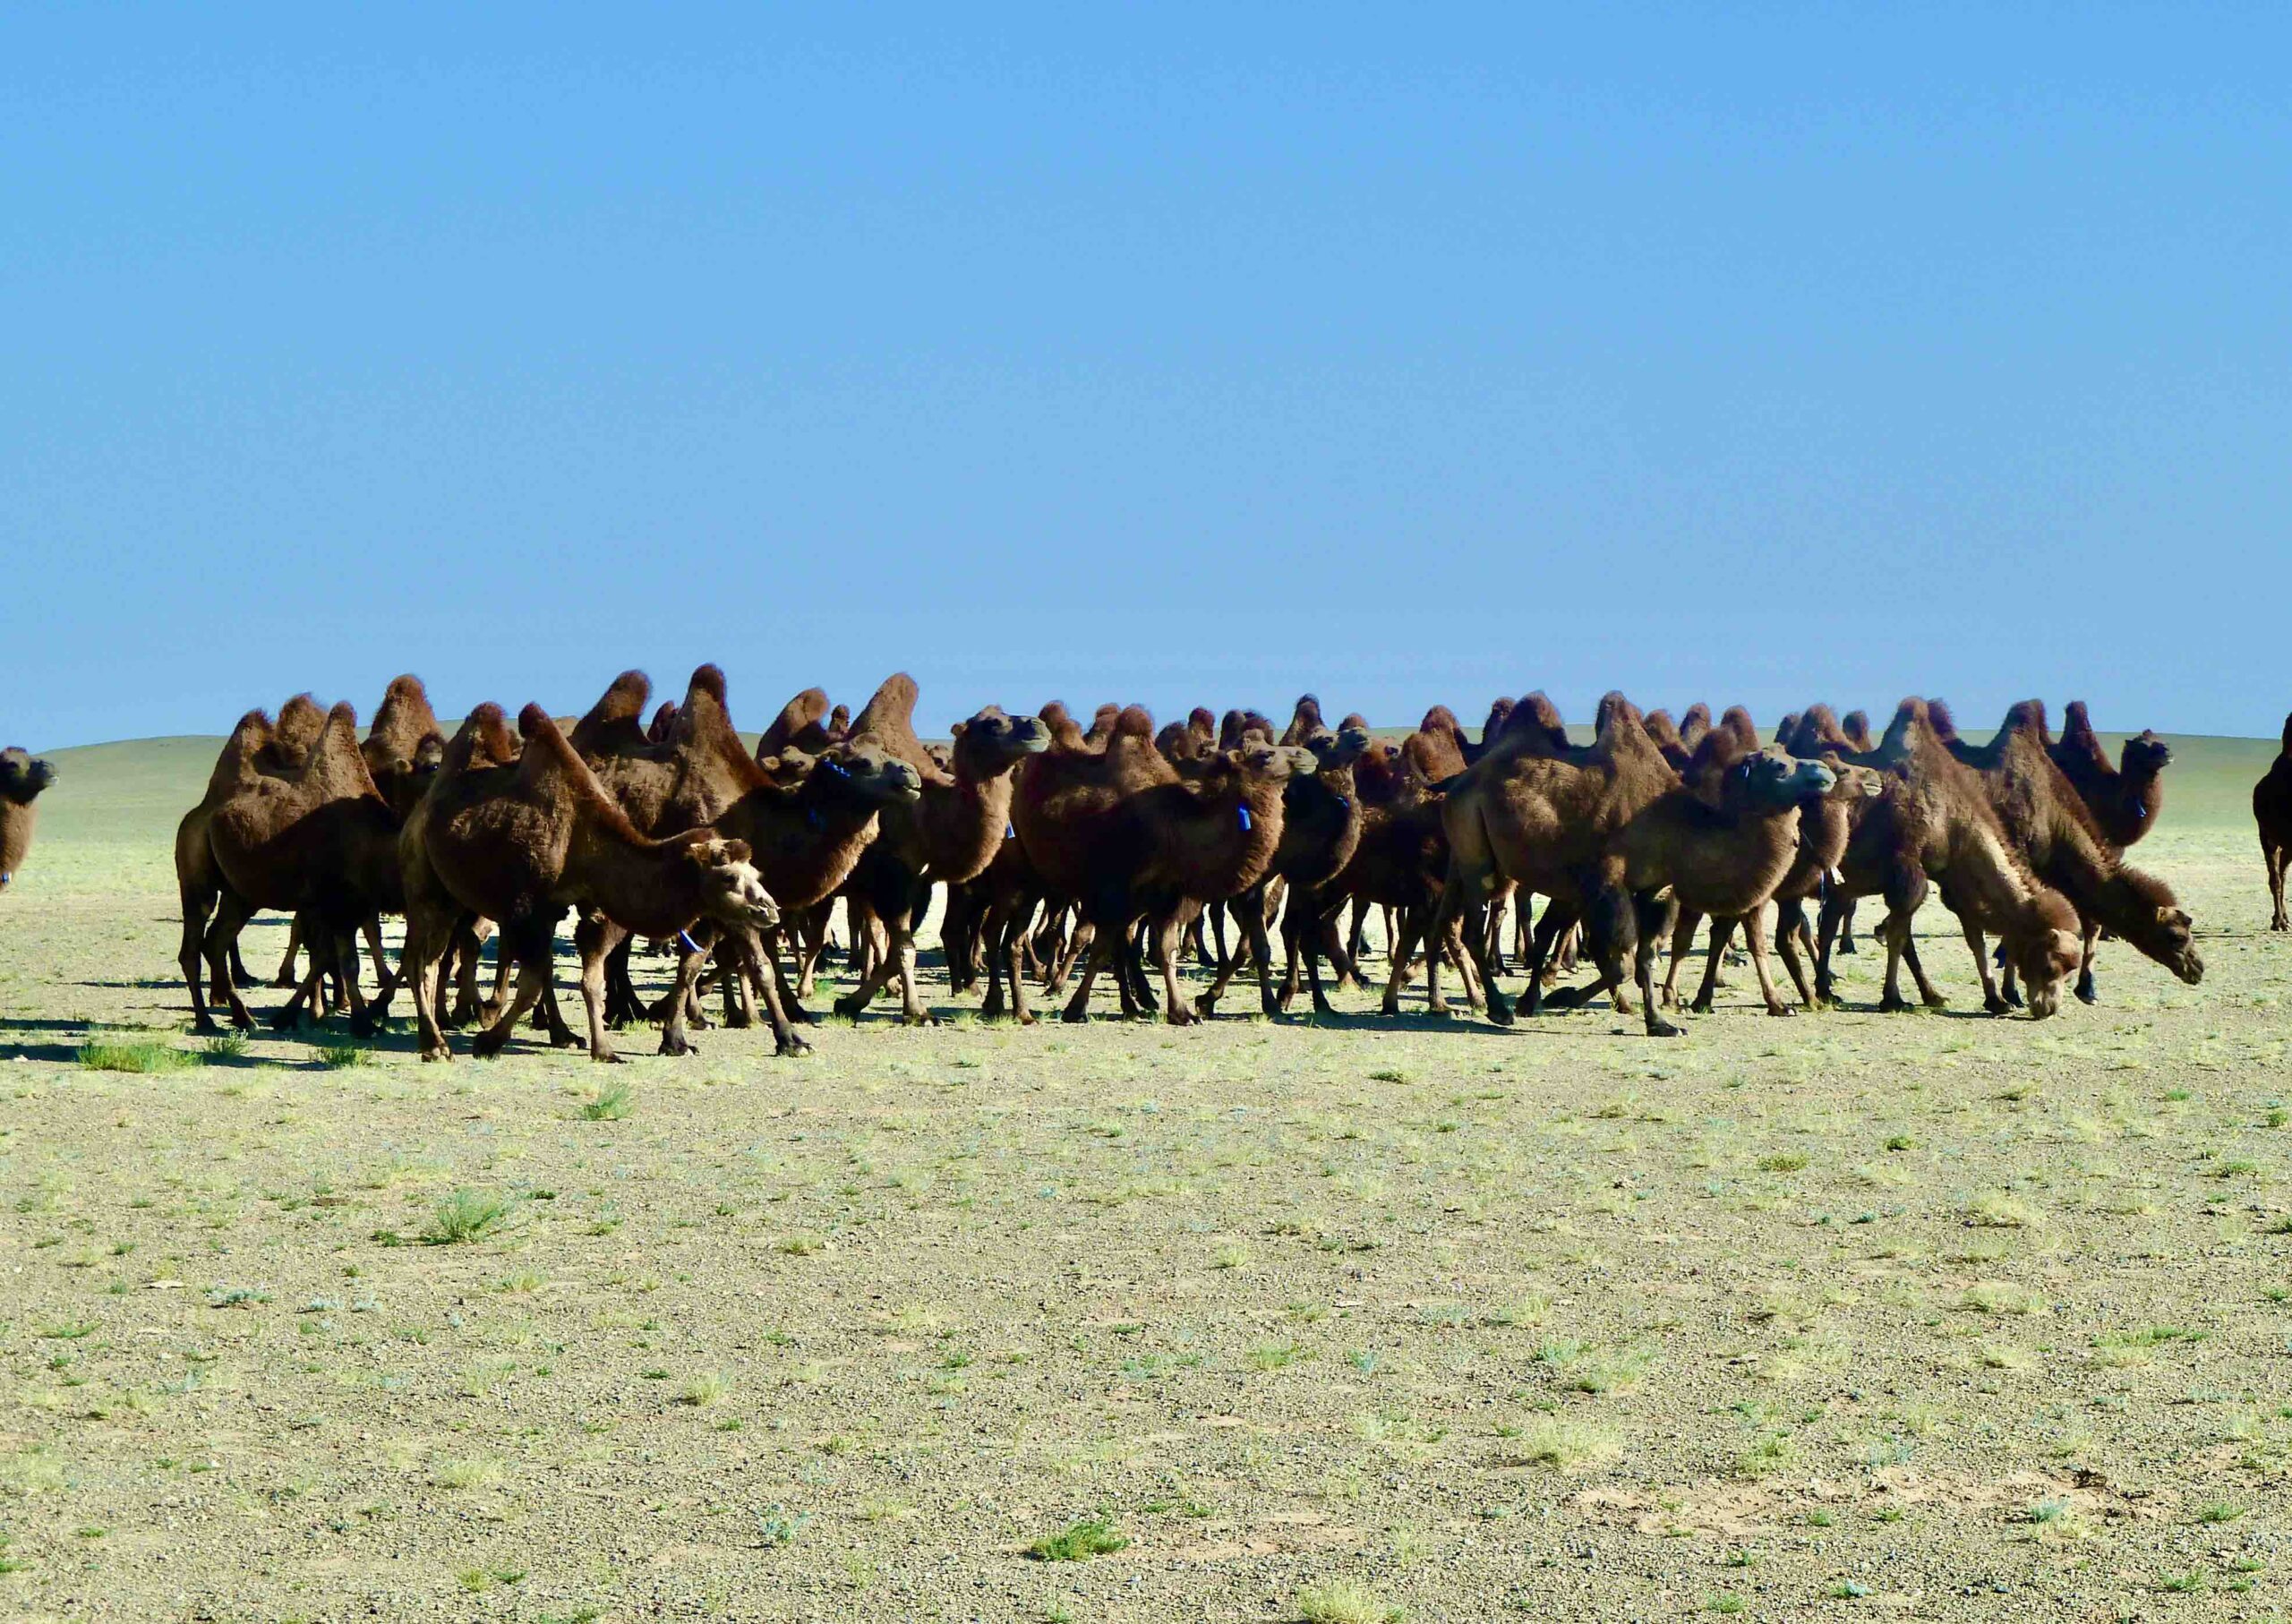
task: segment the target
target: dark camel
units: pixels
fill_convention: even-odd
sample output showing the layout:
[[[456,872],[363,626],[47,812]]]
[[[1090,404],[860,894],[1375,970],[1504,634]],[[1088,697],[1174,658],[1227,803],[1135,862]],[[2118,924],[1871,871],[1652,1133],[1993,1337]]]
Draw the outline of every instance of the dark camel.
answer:
[[[37,818],[36,799],[56,781],[56,772],[48,761],[30,757],[22,748],[13,747],[0,752],[0,893],[12,885],[30,849]]]
[[[2285,880],[2288,855],[2292,853],[2292,716],[2288,716],[2282,731],[2279,753],[2254,789],[2252,802],[2265,864],[2271,905],[2271,931],[2292,931],[2292,919],[2287,919]]]

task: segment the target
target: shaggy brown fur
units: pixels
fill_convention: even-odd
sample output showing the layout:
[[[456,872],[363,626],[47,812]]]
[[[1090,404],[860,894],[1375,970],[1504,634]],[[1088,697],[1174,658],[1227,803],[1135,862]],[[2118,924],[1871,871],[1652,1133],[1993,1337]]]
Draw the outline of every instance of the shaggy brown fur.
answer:
[[[895,973],[902,982],[902,1019],[911,1025],[932,1023],[920,1001],[912,933],[927,910],[934,884],[962,885],[981,876],[1013,832],[1011,808],[1016,773],[1023,761],[1049,748],[1050,732],[1034,717],[1010,718],[998,707],[987,707],[956,728],[950,774],[929,763],[911,722],[917,691],[912,679],[902,672],[885,682],[853,724],[850,743],[874,746],[922,773],[921,799],[885,809],[881,837],[867,850],[844,888],[856,936],[872,921],[880,922],[887,936],[885,950],[854,991],[836,1003],[838,1013],[859,1014]]]
[[[1467,739],[1453,712],[1444,705],[1437,705],[1430,708],[1403,746],[1431,783],[1438,785],[1463,773],[1470,764],[1466,752]]]
[[[354,1031],[371,1032],[372,1021],[355,985],[355,957],[344,962],[353,933],[371,917],[403,906],[394,850],[398,822],[377,790],[360,748],[353,709],[345,703],[327,714],[307,748],[297,736],[284,751],[264,737],[260,712],[242,721],[216,770],[223,790],[204,803],[206,845],[221,884],[215,918],[201,944],[210,976],[226,996],[235,1025],[252,1024],[229,974],[228,947],[255,910],[271,907],[294,913],[311,950],[311,976],[273,1021],[283,1029],[295,1023],[322,973],[336,973],[350,1003]],[[296,762],[289,772],[267,771],[261,759],[267,753],[273,762]],[[384,974],[381,996],[386,1006],[391,986]]]
[[[824,689],[814,688],[806,689],[791,699],[759,739],[756,753],[757,757],[778,756],[791,748],[813,756],[825,751],[833,742],[822,719],[828,714],[828,700]]]
[[[1993,808],[2031,871],[2066,897],[2083,920],[2084,948],[2075,992],[2085,1003],[2095,1001],[2092,953],[2101,931],[2117,936],[2192,986],[2202,980],[2203,966],[2191,939],[2191,920],[2164,881],[2124,865],[2082,797],[2055,763],[2047,747],[2045,708],[2041,701],[2027,700],[2013,705],[1994,740],[1981,748],[1954,741],[1952,754],[1979,772]],[[1946,708],[1937,702],[1930,707],[1937,728],[1955,739]]]
[[[2087,806],[2101,835],[2120,850],[2139,842],[2155,827],[2163,805],[2162,773],[2171,761],[2171,749],[2152,730],[2126,739],[2120,748],[2118,765],[2110,764],[2092,727],[2085,701],[2068,703],[2062,738],[2048,742],[2048,754]]]
[[[1758,749],[1736,729],[1723,725],[1707,733],[1690,759],[1685,782],[1664,791],[1634,815],[1612,838],[1610,854],[1621,867],[1620,885],[1632,896],[1636,917],[1634,967],[1649,1036],[1677,1036],[1680,1029],[1662,1017],[1651,971],[1666,907],[1664,891],[1681,910],[1714,919],[1713,944],[1698,1007],[1706,1009],[1727,928],[1739,921],[1744,927],[1768,1014],[1784,1017],[1797,1013],[1777,996],[1767,962],[1764,907],[1792,868],[1800,848],[1799,809],[1829,793],[1836,775],[1821,763],[1799,761],[1778,748]]]
[[[541,707],[528,705],[518,719],[525,747],[517,766],[457,771],[454,750],[400,837],[400,856],[406,885],[408,942],[424,1059],[447,1059],[451,1054],[435,1021],[431,975],[451,927],[465,911],[500,921],[502,946],[518,962],[519,980],[513,1004],[475,1042],[479,1056],[499,1053],[548,979],[555,924],[569,906],[587,910],[577,931],[593,1059],[615,1059],[603,1026],[604,958],[626,934],[671,938],[705,917],[744,929],[769,927],[779,916],[745,845],[702,827],[656,842],[642,835]],[[500,728],[499,707],[485,705],[465,724],[464,733]],[[679,1038],[686,979],[680,985],[664,1052]],[[697,974],[699,953],[687,953],[682,976]]]
[[[1532,1013],[1540,1004],[1542,962],[1558,929],[1581,918],[1604,983],[1621,991],[1624,978],[1621,955],[1632,948],[1632,919],[1612,842],[1630,819],[1680,782],[1646,731],[1640,714],[1619,693],[1603,698],[1598,739],[1590,748],[1556,753],[1541,728],[1515,728],[1463,776],[1449,785],[1443,815],[1451,862],[1432,937],[1436,944],[1462,922],[1467,912],[1495,902],[1504,881],[1554,900],[1536,929],[1527,994]],[[1478,962],[1488,1014],[1501,1025],[1513,1021],[1511,1005],[1492,979],[1484,930],[1467,928],[1464,937]],[[1439,953],[1427,953],[1428,1010],[1447,1013],[1439,988]]]
[[[2279,753],[2253,791],[2252,802],[2265,864],[2271,905],[2271,930],[2278,932],[2292,930],[2292,918],[2288,918],[2284,886],[2288,858],[2292,856],[2292,716],[2288,716],[2282,731]]]
[[[1355,898],[1356,908],[1373,905],[1388,911],[1387,946],[1392,972],[1384,996],[1384,1013],[1398,1014],[1399,989],[1407,983],[1415,950],[1433,922],[1449,866],[1446,835],[1441,824],[1441,798],[1405,750],[1372,743],[1354,769],[1364,811],[1363,826],[1354,857],[1332,887]],[[1477,1004],[1478,989],[1467,972],[1467,994]]]
[[[1981,941],[1985,929],[1999,933],[2007,956],[2029,986],[2031,1013],[2043,1019],[2057,1009],[2061,982],[2082,956],[2077,915],[2066,898],[2037,878],[1997,817],[1980,776],[1952,754],[1924,699],[1903,700],[1877,752],[1857,764],[1885,768],[1885,787],[1856,822],[1823,910],[1816,996],[1827,1003],[1833,996],[1828,952],[1837,920],[1851,898],[1883,895],[1889,913],[1879,927],[1889,951],[1881,1011],[1908,1009],[1899,991],[1899,968],[1907,961],[1924,1002],[1938,1008],[1945,1002],[1925,978],[1911,940],[1911,921],[1931,883],[1938,884],[1945,903],[1958,917],[1992,1013],[2005,1013]]]
[[[56,781],[56,770],[48,761],[32,758],[21,748],[12,747],[0,753],[0,893],[10,888],[31,846],[37,816],[36,799]]]
[[[1150,920],[1165,983],[1165,1017],[1171,1024],[1189,1024],[1202,1018],[1180,991],[1176,979],[1180,935],[1203,905],[1247,892],[1267,874],[1282,840],[1286,787],[1295,774],[1313,772],[1317,761],[1308,750],[1253,739],[1240,750],[1224,753],[1198,785],[1163,781],[1125,796],[1085,835],[1087,880],[1078,898],[1083,919],[1096,931],[1092,954],[1064,1017],[1070,1021],[1086,1020],[1091,984],[1099,970],[1133,954],[1129,928],[1139,919]],[[1139,1013],[1128,977],[1116,976],[1125,1017]],[[1115,742],[1129,735],[1133,712],[1125,712]]]

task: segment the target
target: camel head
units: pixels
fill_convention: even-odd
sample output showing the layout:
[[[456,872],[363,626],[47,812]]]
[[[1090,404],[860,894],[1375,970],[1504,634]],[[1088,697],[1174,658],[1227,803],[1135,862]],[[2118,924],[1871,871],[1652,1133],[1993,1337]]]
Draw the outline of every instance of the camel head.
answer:
[[[919,800],[921,791],[921,774],[912,766],[872,744],[842,744],[820,756],[809,777],[825,788],[851,795],[866,804],[879,805]]]
[[[1233,770],[1244,778],[1272,783],[1284,783],[1291,778],[1310,775],[1320,769],[1320,762],[1311,750],[1303,747],[1275,744],[1270,739],[1253,734],[1245,735],[1242,747],[1225,754]]]
[[[21,748],[12,747],[0,753],[0,798],[20,806],[28,805],[55,781],[57,772],[46,759],[35,759]]]
[[[700,868],[705,911],[708,917],[732,926],[757,929],[770,928],[779,924],[780,911],[752,860],[752,850],[744,841],[704,835],[686,846],[686,855]]]
[[[2185,985],[2199,985],[2203,973],[2202,961],[2194,947],[2191,916],[2179,907],[2172,889],[2160,879],[2137,869],[2123,868],[2108,882],[2109,888],[2124,893],[2115,913],[2123,922],[2118,933],[2135,949],[2172,971]]]
[[[1885,775],[1877,769],[1846,763],[1832,753],[1819,757],[1822,764],[1833,773],[1834,782],[1827,797],[1831,799],[1848,802],[1879,797],[1884,791]]]
[[[1318,729],[1298,741],[1298,745],[1313,756],[1318,772],[1338,771],[1355,765],[1370,746],[1370,736],[1364,728],[1349,725],[1339,730]]]
[[[2030,897],[2027,916],[2006,940],[2007,954],[2023,980],[2031,1019],[2046,1019],[2057,1011],[2062,985],[2077,971],[2082,962],[2082,935],[2076,912],[2058,891],[2041,886]]]
[[[1781,810],[1830,794],[1837,782],[1837,774],[1822,761],[1793,757],[1775,746],[1741,756],[1727,772],[1723,792],[1729,805],[1757,814]]]
[[[991,778],[1010,770],[1027,756],[1048,751],[1051,742],[1051,729],[1035,716],[1009,717],[999,706],[988,705],[956,726],[954,731],[955,760],[980,779]]]
[[[2169,746],[2152,731],[2145,730],[2142,733],[2125,741],[2120,750],[2120,771],[2126,778],[2153,778],[2171,764],[2172,755]]]

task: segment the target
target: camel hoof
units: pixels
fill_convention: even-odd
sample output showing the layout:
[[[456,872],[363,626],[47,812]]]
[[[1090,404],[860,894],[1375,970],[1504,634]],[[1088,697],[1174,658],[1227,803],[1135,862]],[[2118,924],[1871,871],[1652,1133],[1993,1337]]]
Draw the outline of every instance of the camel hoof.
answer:
[[[290,1007],[275,1013],[267,1018],[265,1022],[275,1033],[289,1033],[297,1030],[301,1023],[300,1012]]]
[[[1836,952],[1845,955],[1852,955],[1860,952],[1852,937],[1842,937],[1836,946]]]
[[[374,1035],[378,1029],[378,1022],[368,1014],[362,1013],[354,1013],[350,1020],[350,1030],[353,1036],[362,1039],[369,1038]]]
[[[1690,1002],[1689,1012],[1699,1015],[1709,1013],[1712,1006],[1712,1001],[1707,998],[1699,997]],[[1677,1007],[1675,1003],[1671,1007]]]
[[[1659,1016],[1650,1018],[1646,1023],[1646,1035],[1653,1038],[1673,1038],[1684,1036],[1684,1030],[1676,1024]]]
[[[1912,1007],[1907,1001],[1894,994],[1883,995],[1877,1007],[1881,1013],[1906,1013]]]
[[[2089,1005],[2098,1004],[2098,992],[2092,978],[2089,975],[2080,979],[2075,988],[2075,996],[2082,1002]]]
[[[1948,1007],[1947,999],[1937,994],[1923,998],[1924,1006],[1929,1009],[1938,1010]]]
[[[1770,1018],[1795,1018],[1799,1012],[1795,1007],[1783,1004],[1769,1005],[1766,1012]]]
[[[938,1017],[928,1012],[919,1011],[902,1014],[902,1023],[909,1027],[922,1028],[937,1027],[943,1023]]]
[[[847,995],[834,1001],[832,1007],[837,1016],[848,1019],[855,1019],[867,1008],[867,1002],[851,995]]]
[[[453,1057],[450,1048],[441,1044],[434,1048],[425,1047],[420,1053],[419,1059],[423,1063],[450,1062]]]
[[[1452,1017],[1454,1012],[1452,1006],[1444,1002],[1433,1003],[1428,1002],[1425,1012],[1428,1016],[1445,1020]]]
[[[777,1057],[791,1058],[808,1056],[814,1052],[812,1046],[800,1038],[791,1033],[785,1040],[776,1045],[775,1053]]]
[[[1071,1024],[1088,1024],[1091,1018],[1088,1012],[1071,1009],[1063,1012],[1061,1017],[1062,1021]]]
[[[625,1063],[622,1056],[609,1047],[592,1050],[590,1057],[594,1064],[618,1064]]]
[[[1992,1015],[2005,1016],[2021,1001],[2017,999],[2010,1000],[1996,995],[1985,996],[1984,1004],[1985,1012]]]
[[[1509,1005],[1491,996],[1485,1012],[1489,1021],[1501,1027],[1512,1027],[1517,1019]]]
[[[723,1023],[726,1030],[746,1030],[754,1026],[753,1019],[744,1010],[727,1016]]]
[[[220,1036],[223,1029],[207,1013],[201,1012],[195,1017],[192,1031],[194,1036]]]

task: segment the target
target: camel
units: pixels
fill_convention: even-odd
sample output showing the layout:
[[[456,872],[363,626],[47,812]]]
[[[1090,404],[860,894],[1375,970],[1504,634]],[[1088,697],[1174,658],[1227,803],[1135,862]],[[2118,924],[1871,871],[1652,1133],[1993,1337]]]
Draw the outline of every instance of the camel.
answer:
[[[1121,797],[1103,816],[1068,834],[1086,864],[1086,881],[1078,900],[1082,918],[1094,930],[1093,951],[1063,1019],[1085,1021],[1092,981],[1101,967],[1135,964],[1127,934],[1133,920],[1148,919],[1165,983],[1164,1018],[1172,1025],[1193,1024],[1204,1017],[1178,989],[1178,937],[1203,905],[1239,895],[1258,884],[1269,871],[1283,837],[1286,789],[1294,777],[1313,772],[1320,763],[1311,750],[1252,738],[1239,749],[1223,752],[1197,785],[1164,780]],[[1126,739],[1147,738],[1151,720],[1133,706],[1122,714],[1109,745],[1109,755]],[[1116,973],[1125,1016],[1140,1013],[1130,977]]]
[[[56,769],[47,760],[32,758],[22,748],[12,747],[0,752],[0,893],[8,890],[30,850],[37,817],[36,799],[56,781]]]
[[[2049,752],[2043,702],[2027,699],[2014,705],[1990,744],[1976,748],[1957,739],[1946,708],[1938,700],[1929,706],[1933,723],[1957,758],[1976,770],[2006,831],[2036,876],[2065,895],[2082,920],[2082,950],[2075,995],[2088,1004],[2097,1000],[2092,959],[2102,931],[2121,938],[2191,986],[2201,982],[2204,966],[2191,940],[2191,919],[2164,881],[2124,864],[2086,804]],[[2013,996],[2011,968],[2006,996]]]
[[[1911,936],[1912,919],[1933,883],[1959,921],[1984,990],[1985,1009],[2002,1015],[2010,1007],[1998,994],[1982,944],[1986,929],[1999,933],[2007,959],[2028,986],[2031,1016],[2047,1019],[2057,1009],[2061,983],[2082,960],[2078,915],[2067,898],[2036,876],[2001,823],[1980,776],[1953,754],[1925,699],[1903,699],[1877,750],[1852,764],[1883,769],[1886,783],[1853,825],[1822,910],[1815,996],[1826,1004],[1834,998],[1829,949],[1848,902],[1863,895],[1883,895],[1889,912],[1877,929],[1886,943],[1888,960],[1879,1009],[1886,1013],[1910,1008],[1899,992],[1899,970],[1907,962],[1924,1003],[1938,1008],[1946,1002],[1925,978]]]
[[[1050,731],[1034,716],[1010,717],[996,705],[983,709],[955,728],[951,771],[943,772],[927,756],[911,723],[918,689],[911,677],[902,672],[886,680],[851,724],[849,743],[870,745],[918,770],[920,799],[885,809],[880,837],[864,851],[844,888],[856,936],[868,921],[879,922],[887,935],[886,946],[855,991],[836,1002],[837,1013],[853,1017],[862,1011],[894,973],[902,980],[902,1019],[910,1025],[932,1023],[919,999],[913,936],[935,883],[965,884],[979,876],[1015,832],[1010,811],[1017,772],[1023,762],[1050,748]]]
[[[1232,895],[1227,904],[1236,916],[1257,972],[1263,1013],[1278,1014],[1296,994],[1296,955],[1303,937],[1316,1013],[1331,1013],[1318,971],[1326,915],[1344,896],[1328,890],[1350,862],[1361,839],[1363,816],[1354,768],[1371,741],[1365,728],[1349,727],[1340,732],[1326,727],[1313,695],[1301,697],[1280,741],[1284,747],[1306,752],[1313,765],[1289,774],[1283,796],[1282,833],[1264,876]],[[1277,996],[1270,981],[1270,886],[1277,880],[1287,885],[1289,902],[1283,915],[1283,936],[1289,960],[1284,993]],[[1215,983],[1199,1002],[1204,1013],[1212,1010],[1232,979],[1240,960],[1239,944],[1231,959],[1221,962]]]
[[[1798,1012],[1777,996],[1766,956],[1766,904],[1790,872],[1799,853],[1800,808],[1830,794],[1837,775],[1821,762],[1798,760],[1778,748],[1757,748],[1745,715],[1742,732],[1724,725],[1706,732],[1690,760],[1685,780],[1640,808],[1611,837],[1606,883],[1620,886],[1633,901],[1634,970],[1648,1036],[1678,1036],[1681,1029],[1661,1015],[1652,964],[1668,908],[1714,919],[1711,946],[1697,1010],[1707,1010],[1725,937],[1733,924],[1742,925],[1768,1014],[1789,1017]]]
[[[1827,793],[1800,805],[1797,850],[1787,871],[1771,893],[1777,910],[1773,937],[1803,1008],[1819,1009],[1801,953],[1809,962],[1814,958],[1814,938],[1804,910],[1807,900],[1823,895],[1845,850],[1861,806],[1883,792],[1884,776],[1872,768],[1849,764],[1834,753],[1814,757],[1834,774],[1834,785]],[[1664,1003],[1676,1005],[1676,976],[1702,913],[1683,902],[1672,933],[1671,957],[1663,990]],[[1732,921],[1715,921],[1703,981],[1689,1007],[1698,1013],[1708,1011],[1717,982],[1716,965],[1732,928]]]
[[[1505,883],[1553,899],[1535,931],[1526,996],[1531,1014],[1541,1006],[1543,963],[1560,928],[1581,920],[1604,986],[1621,998],[1625,978],[1621,955],[1633,945],[1629,905],[1614,873],[1613,840],[1631,819],[1680,782],[1647,733],[1639,712],[1618,692],[1603,698],[1597,741],[1586,748],[1554,748],[1549,724],[1521,723],[1521,712],[1552,714],[1540,694],[1523,701],[1511,725],[1483,759],[1449,785],[1441,816],[1450,848],[1450,868],[1430,943],[1441,943],[1462,924],[1467,912],[1496,902]],[[1468,928],[1462,933],[1478,967],[1488,1016],[1501,1026],[1513,1022],[1512,1005],[1492,979],[1484,929]],[[1439,987],[1440,954],[1427,945],[1428,1013],[1449,1013]]]
[[[813,756],[825,753],[834,743],[824,718],[829,715],[829,702],[824,690],[814,687],[799,693],[788,702],[760,738],[755,752],[757,758],[775,757],[791,748]]]
[[[747,754],[729,716],[726,682],[720,668],[706,663],[694,671],[665,743],[641,742],[628,724],[649,701],[650,681],[641,671],[624,672],[576,725],[569,739],[639,833],[658,840],[705,826],[744,845],[780,910],[813,907],[834,893],[877,833],[879,812],[915,799],[917,771],[867,746],[839,746],[815,758],[790,745],[758,760]],[[808,1047],[794,1030],[790,1015],[809,1021],[785,976],[775,928],[732,932],[717,953],[731,1021],[746,1024],[744,990],[762,996],[780,1055],[800,1055]],[[618,1024],[641,1014],[629,966],[629,940],[616,942],[606,959],[609,1019]],[[783,722],[808,698],[800,695],[783,714]]]
[[[2292,919],[2288,918],[2285,893],[2285,879],[2288,856],[2292,854],[2292,715],[2288,715],[2282,731],[2279,753],[2254,789],[2252,802],[2265,863],[2271,905],[2271,931],[2292,931]]]
[[[272,1018],[275,1027],[290,1029],[326,974],[335,974],[349,1001],[353,1031],[363,1036],[374,1026],[356,984],[353,944],[357,929],[380,913],[399,911],[403,898],[395,855],[398,822],[375,785],[357,740],[353,707],[342,703],[325,714],[317,739],[304,749],[298,732],[287,753],[276,752],[276,732],[259,711],[242,719],[219,761],[204,808],[204,844],[219,884],[213,922],[205,930],[201,950],[238,1027],[252,1024],[228,972],[228,946],[254,911],[269,907],[291,912],[311,946],[311,972],[288,1004]],[[261,759],[269,751],[288,771],[268,771]],[[379,996],[386,1009],[392,984],[385,970]]]
[[[2163,805],[2162,772],[2171,764],[2171,749],[2152,730],[2126,739],[2121,748],[2117,765],[2109,762],[2091,725],[2086,703],[2076,699],[2065,706],[2064,732],[2058,740],[2048,740],[2047,753],[2084,802],[2101,834],[2120,851],[2144,838],[2155,826]]]
[[[604,958],[628,934],[677,937],[704,918],[742,930],[770,928],[779,914],[746,845],[703,826],[656,840],[643,836],[541,706],[528,704],[517,718],[524,748],[515,766],[476,766],[476,748],[449,747],[436,780],[399,836],[408,925],[403,960],[410,966],[424,1060],[450,1059],[450,1050],[436,1021],[432,976],[454,923],[467,913],[494,919],[520,973],[513,1002],[473,1043],[481,1057],[498,1054],[543,992],[550,975],[556,923],[569,906],[585,910],[577,930],[591,1057],[602,1063],[617,1059],[603,1024]],[[704,953],[688,948],[682,956],[661,1052],[686,1054],[685,1006]],[[462,734],[499,741],[507,730],[500,708],[488,703],[473,711]]]

